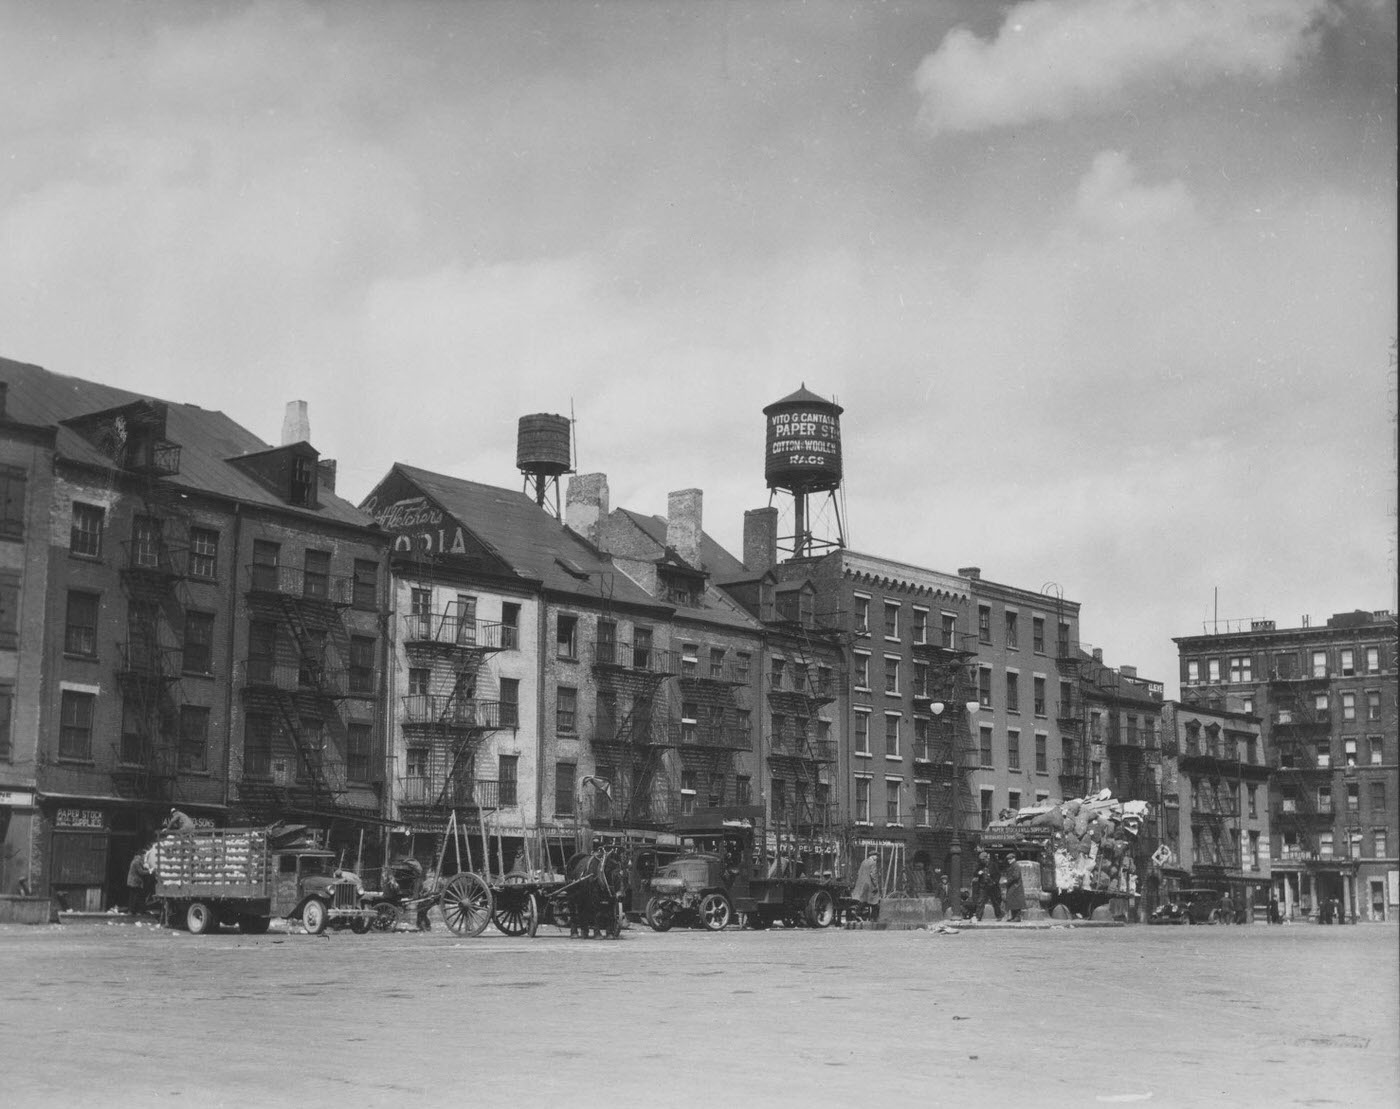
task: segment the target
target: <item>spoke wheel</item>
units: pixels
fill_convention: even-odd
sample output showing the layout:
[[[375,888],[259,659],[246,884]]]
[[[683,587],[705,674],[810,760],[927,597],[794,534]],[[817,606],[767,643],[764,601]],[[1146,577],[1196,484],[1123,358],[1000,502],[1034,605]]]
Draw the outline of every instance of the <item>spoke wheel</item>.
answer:
[[[732,917],[732,907],[728,898],[723,893],[709,893],[702,898],[699,909],[701,920],[705,928],[711,931],[719,931],[728,926]]]
[[[537,914],[533,894],[512,892],[509,897],[509,904],[502,905],[492,914],[492,920],[498,930],[508,936],[516,937],[528,934],[533,936],[538,924]]]
[[[458,935],[473,937],[479,936],[491,921],[493,913],[493,900],[491,891],[483,879],[473,873],[462,873],[453,877],[444,888],[440,896],[440,903],[445,922],[451,931]]]
[[[673,911],[670,902],[658,897],[653,897],[648,901],[644,914],[644,918],[649,927],[658,932],[668,931],[673,925]]]
[[[375,917],[371,925],[374,930],[384,932],[392,932],[396,927],[398,920],[398,911],[395,905],[389,902],[381,902],[374,905]]]
[[[319,935],[325,931],[329,918],[326,904],[317,898],[312,898],[303,906],[302,915],[302,923],[308,934]]]
[[[835,921],[835,903],[829,891],[822,889],[818,889],[811,894],[807,902],[804,913],[807,923],[811,926],[817,928],[824,928],[829,926]]]
[[[204,901],[192,901],[187,908],[185,915],[185,923],[189,932],[194,935],[199,935],[217,932],[219,927],[217,917],[212,908]]]

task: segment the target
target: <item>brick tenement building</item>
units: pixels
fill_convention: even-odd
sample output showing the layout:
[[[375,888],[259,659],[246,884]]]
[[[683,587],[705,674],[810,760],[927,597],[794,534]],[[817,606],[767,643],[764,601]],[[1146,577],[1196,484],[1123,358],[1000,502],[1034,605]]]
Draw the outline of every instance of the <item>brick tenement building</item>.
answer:
[[[1323,902],[1338,901],[1349,919],[1393,919],[1400,906],[1400,765],[1397,761],[1396,618],[1392,613],[1358,611],[1333,615],[1322,625],[1280,629],[1271,621],[1253,621],[1244,629],[1177,638],[1183,703],[1219,706],[1259,716],[1270,769],[1271,864],[1274,893],[1291,917],[1316,916]]]
[[[205,823],[284,817],[313,821],[346,833],[379,817],[382,770],[379,702],[381,577],[386,541],[363,514],[334,494],[334,463],[322,463],[294,418],[287,442],[274,449],[223,415],[9,362],[0,362],[10,417],[53,436],[52,462],[26,484],[24,558],[43,560],[42,589],[25,587],[20,632],[27,667],[36,661],[42,677],[38,697],[19,706],[10,749],[18,765],[32,765],[36,804],[27,839],[26,870],[36,893],[50,892],[74,908],[101,909],[125,898],[126,866],[173,804]]]

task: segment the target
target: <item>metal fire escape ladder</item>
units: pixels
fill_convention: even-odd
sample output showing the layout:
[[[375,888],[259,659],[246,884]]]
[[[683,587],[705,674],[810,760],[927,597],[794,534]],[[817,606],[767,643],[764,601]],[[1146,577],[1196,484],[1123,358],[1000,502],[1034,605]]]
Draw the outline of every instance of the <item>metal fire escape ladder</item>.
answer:
[[[769,711],[784,720],[782,731],[773,730],[769,755],[770,768],[783,771],[793,784],[793,796],[786,800],[782,831],[796,840],[829,839],[832,831],[831,801],[819,801],[819,786],[830,786],[829,768],[836,758],[833,742],[817,735],[820,708],[835,701],[835,682],[821,682],[815,629],[799,619],[774,625],[786,638],[790,651],[782,671],[765,674]]]
[[[1283,833],[1292,833],[1298,845],[1298,853],[1305,858],[1318,856],[1319,830],[1331,827],[1334,811],[1331,803],[1324,808],[1318,799],[1318,790],[1332,783],[1330,755],[1325,763],[1318,762],[1318,747],[1327,743],[1330,732],[1330,710],[1319,710],[1315,703],[1316,695],[1327,692],[1327,678],[1290,677],[1273,674],[1269,682],[1269,696],[1273,705],[1272,738],[1275,751],[1272,769],[1282,796],[1271,816],[1284,841],[1284,859],[1289,855]]]
[[[677,736],[664,686],[671,675],[665,665],[665,653],[652,646],[647,648],[615,640],[594,642],[592,668],[600,690],[610,692],[614,698],[626,694],[631,700],[608,734],[604,721],[595,719],[592,745],[596,753],[610,759],[616,775],[607,812],[595,812],[595,820],[616,823],[665,826],[677,816],[672,797],[663,804],[653,796],[655,781],[663,767],[663,750],[676,746]]]

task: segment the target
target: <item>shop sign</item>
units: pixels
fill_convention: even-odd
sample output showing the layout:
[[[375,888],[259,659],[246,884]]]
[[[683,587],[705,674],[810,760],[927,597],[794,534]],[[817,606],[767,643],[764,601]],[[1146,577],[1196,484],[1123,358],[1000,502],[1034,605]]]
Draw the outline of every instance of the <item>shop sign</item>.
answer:
[[[426,497],[418,496],[382,505],[372,496],[363,507],[383,530],[394,534],[394,552],[399,553],[417,553],[429,555],[456,554],[465,555],[467,550],[462,528],[445,520],[443,512],[429,502]]]
[[[101,810],[93,809],[59,808],[56,813],[55,823],[58,827],[82,829],[107,830],[106,814]]]
[[[0,789],[0,806],[19,808],[29,808],[34,806],[34,793],[30,791]]]

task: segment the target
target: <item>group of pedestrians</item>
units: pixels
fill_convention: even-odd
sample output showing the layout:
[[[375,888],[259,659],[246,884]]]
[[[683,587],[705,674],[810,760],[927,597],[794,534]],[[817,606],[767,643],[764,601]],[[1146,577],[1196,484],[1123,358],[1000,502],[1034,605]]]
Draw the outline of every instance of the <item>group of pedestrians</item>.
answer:
[[[1026,903],[1024,885],[1020,867],[1015,853],[1008,853],[1000,861],[987,851],[981,851],[978,856],[977,865],[972,875],[971,886],[960,891],[961,909],[964,918],[980,920],[987,905],[991,904],[996,920],[1006,919],[1011,922],[1021,922]]]

